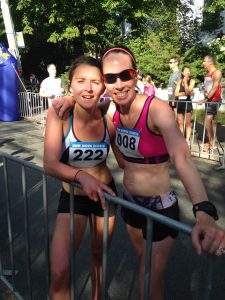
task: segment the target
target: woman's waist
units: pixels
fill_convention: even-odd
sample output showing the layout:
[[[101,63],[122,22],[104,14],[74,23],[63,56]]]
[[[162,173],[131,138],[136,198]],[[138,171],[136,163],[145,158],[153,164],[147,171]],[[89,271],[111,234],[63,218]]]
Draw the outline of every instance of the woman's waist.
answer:
[[[171,188],[170,179],[168,168],[168,163],[164,164],[153,165],[149,166],[149,165],[145,168],[136,167],[129,168],[125,168],[124,172],[124,176],[123,183],[125,187],[128,191],[134,195],[141,195],[145,196],[152,195],[158,195],[166,192]]]
[[[165,209],[172,206],[173,205],[177,202],[176,192],[172,189],[171,189],[164,193],[160,193],[156,195],[145,196],[139,195],[134,195],[129,192],[126,188],[124,188],[123,195],[124,199],[125,199],[130,202],[141,206],[149,209],[157,211],[160,210]]]

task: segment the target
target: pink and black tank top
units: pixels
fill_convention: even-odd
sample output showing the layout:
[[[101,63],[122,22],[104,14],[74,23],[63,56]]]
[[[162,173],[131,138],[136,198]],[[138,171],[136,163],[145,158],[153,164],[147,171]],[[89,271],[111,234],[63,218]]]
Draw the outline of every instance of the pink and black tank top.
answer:
[[[148,127],[147,122],[148,118],[148,114],[151,102],[154,97],[150,95],[146,100],[138,120],[136,124],[133,128],[128,128],[123,125],[120,119],[120,112],[116,111],[113,118],[114,125],[116,128],[116,144],[119,149],[123,155],[124,159],[130,162],[144,164],[157,164],[165,162],[169,160],[169,155],[164,141],[162,136],[151,131]]]

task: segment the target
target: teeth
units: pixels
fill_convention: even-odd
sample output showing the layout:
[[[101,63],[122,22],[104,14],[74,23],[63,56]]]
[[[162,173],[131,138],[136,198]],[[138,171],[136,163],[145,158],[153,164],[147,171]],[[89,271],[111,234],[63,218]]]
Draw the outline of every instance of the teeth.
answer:
[[[118,98],[119,97],[123,97],[126,96],[126,93],[124,92],[119,92],[121,93],[117,93]]]
[[[83,96],[83,98],[90,99],[93,97],[91,96]]]

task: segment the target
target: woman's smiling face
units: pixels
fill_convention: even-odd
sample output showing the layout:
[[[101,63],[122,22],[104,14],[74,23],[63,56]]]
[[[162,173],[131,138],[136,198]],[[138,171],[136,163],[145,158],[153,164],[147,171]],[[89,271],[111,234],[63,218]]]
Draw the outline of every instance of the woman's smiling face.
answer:
[[[74,98],[82,107],[86,108],[90,108],[96,105],[103,91],[103,84],[101,71],[96,67],[84,64],[81,64],[75,69],[69,89],[73,94]]]
[[[130,80],[124,81],[116,75],[116,80],[114,83],[110,83],[104,82],[107,90],[115,103],[119,105],[125,105],[132,101],[136,95],[135,88],[137,81],[137,72],[132,76]],[[103,74],[118,74],[126,70],[133,69],[131,58],[126,54],[121,52],[117,53],[115,52],[111,52],[104,58],[102,62],[103,70]]]

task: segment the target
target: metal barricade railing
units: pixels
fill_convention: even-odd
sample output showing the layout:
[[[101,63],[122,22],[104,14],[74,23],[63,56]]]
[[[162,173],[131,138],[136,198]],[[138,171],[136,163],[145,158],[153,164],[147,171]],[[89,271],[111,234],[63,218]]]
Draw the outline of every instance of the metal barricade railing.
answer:
[[[207,140],[206,121],[206,115],[205,104],[201,105],[196,100],[192,100],[193,110],[191,114],[191,123],[192,131],[190,143],[190,150],[192,155],[201,158],[217,161],[221,164],[217,169],[225,169],[225,108],[225,102],[215,103],[213,104],[218,107],[218,112],[214,120],[215,125],[213,135],[214,133],[213,139],[214,141],[211,150],[207,151],[204,150],[204,144]],[[176,102],[177,104],[181,103],[185,104],[184,118],[183,125],[183,130],[182,134],[185,135],[186,125],[186,120],[188,105],[188,101],[180,100]],[[177,120],[177,112],[175,109],[175,117]],[[172,101],[165,100],[165,101],[172,102]]]
[[[43,223],[40,228],[44,228],[44,265],[46,269],[45,276],[46,291],[45,299],[49,299],[48,292],[50,275],[49,266],[49,210],[48,212],[49,202],[47,188],[47,176],[42,168],[31,163],[12,156],[0,151],[0,157],[2,161],[0,167],[3,168],[4,185],[4,192],[0,191],[4,197],[1,203],[6,202],[6,210],[1,206],[0,214],[6,213],[7,217],[7,233],[0,239],[9,246],[9,253],[5,254],[3,250],[4,246],[3,244],[0,249],[0,282],[4,283],[7,287],[17,299],[22,300],[27,299],[31,300],[35,299],[33,292],[32,272],[31,243],[30,229],[32,222],[28,209],[29,203],[28,195],[30,192],[28,189],[28,181],[31,179],[27,175],[28,170],[38,172],[39,189],[42,189]],[[118,197],[112,197],[105,193],[106,200],[120,205],[135,211],[146,216],[148,221],[147,226],[146,256],[145,261],[144,290],[144,300],[149,299],[150,288],[149,285],[150,277],[151,255],[152,233],[152,220],[160,222],[184,233],[190,235],[192,228],[188,225],[178,221],[173,220],[169,218],[124,200]],[[16,192],[16,185],[14,181],[11,187],[9,183],[9,173],[10,169],[9,162],[16,163],[21,170],[21,186],[17,184],[17,189],[22,189],[22,195],[21,200],[24,213],[24,239],[26,247],[24,252],[26,263],[26,271],[22,270],[17,266],[15,254],[15,235],[13,231],[12,224],[13,217],[12,210],[12,206],[15,205],[9,198],[10,191]],[[75,300],[75,266],[74,233],[74,226],[73,185],[71,183],[70,196],[70,231],[71,267],[71,299]],[[102,300],[107,299],[107,274],[109,274],[107,269],[108,255],[108,210],[104,211],[104,230],[103,253],[103,267],[102,290]],[[209,300],[212,284],[213,256],[208,255],[208,263],[207,276],[203,296],[202,294],[200,300]],[[24,277],[26,272],[27,284],[26,291],[20,289],[16,282],[16,277],[22,273]],[[6,262],[11,274],[9,279],[5,274],[5,264],[5,258],[8,254],[9,257]],[[19,210],[15,213],[19,215]],[[39,286],[39,290],[44,287]],[[4,223],[1,227],[5,227]]]
[[[26,91],[28,92],[20,92],[19,95],[19,113],[20,117],[22,117],[32,121],[38,124],[43,127],[45,126],[46,116],[47,112],[48,104],[47,98],[41,96],[37,93]]]

